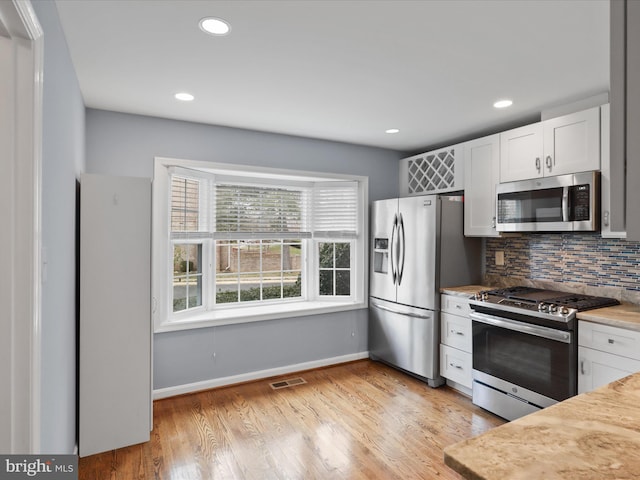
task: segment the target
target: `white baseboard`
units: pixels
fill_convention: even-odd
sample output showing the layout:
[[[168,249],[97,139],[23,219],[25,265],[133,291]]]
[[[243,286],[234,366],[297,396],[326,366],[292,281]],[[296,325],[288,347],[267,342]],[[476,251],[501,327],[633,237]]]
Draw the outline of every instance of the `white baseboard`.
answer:
[[[157,389],[153,390],[153,399],[156,400],[186,394],[218,387],[231,385],[249,381],[267,378],[290,373],[343,363],[368,358],[369,351],[335,357],[269,369],[245,373],[243,374],[219,378],[175,386]]]

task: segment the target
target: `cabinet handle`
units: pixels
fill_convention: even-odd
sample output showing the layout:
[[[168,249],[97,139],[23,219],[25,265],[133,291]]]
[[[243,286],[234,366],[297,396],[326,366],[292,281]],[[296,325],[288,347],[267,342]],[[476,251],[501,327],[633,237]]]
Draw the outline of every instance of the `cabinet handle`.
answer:
[[[603,212],[603,222],[604,226],[608,227],[609,225],[609,219],[610,215],[608,210],[607,210]]]
[[[551,156],[547,156],[546,159],[546,165],[550,172],[552,169],[552,158]]]
[[[541,169],[540,157],[536,157],[535,162],[536,167],[538,172],[540,173]]]
[[[614,339],[610,339],[612,338],[608,339],[608,343],[610,344],[614,344],[614,342],[615,344]]]
[[[456,309],[461,309],[462,308],[461,305],[457,304],[455,306]]]
[[[492,219],[491,227],[494,229],[496,228],[496,219],[495,215]]]
[[[584,360],[581,360],[580,363],[580,371],[582,375],[585,375],[586,373],[585,367],[584,363],[585,364]]]
[[[463,369],[463,367],[459,365],[453,364],[455,363],[450,363],[449,366],[457,369]]]
[[[451,330],[451,333],[457,335],[463,336],[464,334],[464,332],[453,330]]]

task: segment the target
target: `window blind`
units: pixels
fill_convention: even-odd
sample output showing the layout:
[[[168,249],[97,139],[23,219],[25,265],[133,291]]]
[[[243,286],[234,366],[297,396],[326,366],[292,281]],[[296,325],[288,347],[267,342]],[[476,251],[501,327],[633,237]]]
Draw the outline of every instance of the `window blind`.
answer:
[[[309,194],[305,189],[282,186],[261,186],[230,184],[216,184],[215,189],[215,238],[231,238],[240,239],[263,238],[307,238],[311,236],[308,219],[309,201]]]
[[[177,175],[171,175],[171,193],[170,228],[172,232],[195,232],[199,231],[201,226],[200,215],[200,180]]]
[[[314,188],[313,193],[312,213],[313,223],[313,236],[320,238],[357,238],[358,216],[358,183],[354,181],[341,182],[317,183]]]
[[[358,234],[358,181],[317,182],[308,186],[267,184],[216,183],[214,176],[191,176],[186,171],[171,174],[170,227],[172,239],[214,238],[218,239],[319,238],[356,238]]]

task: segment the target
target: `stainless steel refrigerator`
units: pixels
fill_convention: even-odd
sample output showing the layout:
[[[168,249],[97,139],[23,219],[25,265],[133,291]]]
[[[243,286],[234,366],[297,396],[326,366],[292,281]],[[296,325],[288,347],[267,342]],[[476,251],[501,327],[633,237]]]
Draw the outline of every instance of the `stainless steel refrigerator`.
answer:
[[[374,201],[371,208],[372,230],[369,317],[369,352],[372,359],[382,361],[420,378],[434,388],[445,382],[439,371],[439,356],[440,328],[439,324],[440,288],[478,283],[481,278],[481,239],[463,236],[463,197],[433,195]]]

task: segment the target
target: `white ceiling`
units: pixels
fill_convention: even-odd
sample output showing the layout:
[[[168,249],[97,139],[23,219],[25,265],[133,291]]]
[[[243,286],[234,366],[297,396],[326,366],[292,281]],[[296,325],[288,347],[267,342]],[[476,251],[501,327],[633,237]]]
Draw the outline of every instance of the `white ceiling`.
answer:
[[[532,117],[544,109],[609,91],[609,0],[544,0],[540,1],[430,0],[233,0],[55,0],[87,107],[340,141],[410,151],[493,130]],[[222,17],[233,26],[229,36],[215,37],[200,32],[197,21],[206,16]],[[504,97],[513,98],[514,106],[504,110],[493,109],[493,102]],[[178,102],[172,96],[182,90],[196,95],[193,103]],[[383,133],[388,128],[400,128],[400,133],[393,135]]]

